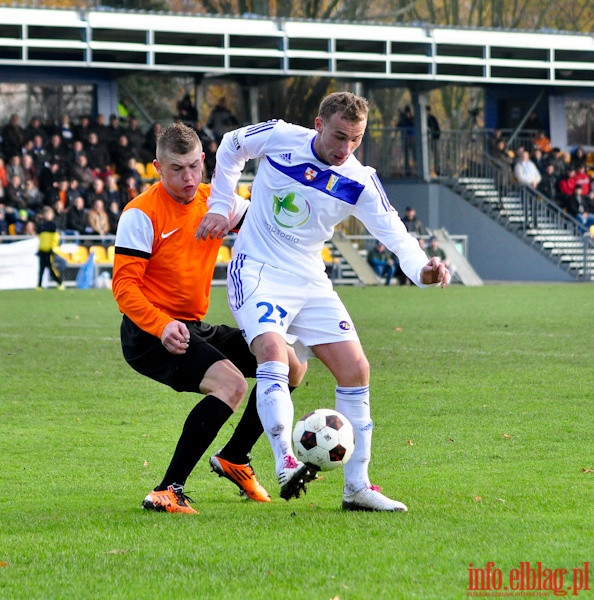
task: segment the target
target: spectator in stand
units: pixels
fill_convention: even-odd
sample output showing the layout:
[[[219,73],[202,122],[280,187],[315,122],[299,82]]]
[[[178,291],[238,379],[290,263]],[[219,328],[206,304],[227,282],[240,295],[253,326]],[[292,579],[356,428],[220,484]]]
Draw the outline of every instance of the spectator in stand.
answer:
[[[137,159],[137,155],[134,149],[130,146],[129,141],[126,135],[122,133],[119,137],[117,142],[113,147],[111,153],[111,162],[115,168],[115,172],[121,177],[122,173],[128,168],[128,161],[132,158]]]
[[[32,144],[27,147],[27,153],[32,156],[37,173],[39,174],[43,168],[44,164],[49,161],[48,153],[46,147],[46,143],[41,135],[36,134],[33,139]]]
[[[104,186],[106,198],[105,205],[108,206],[114,201],[121,202],[120,195],[120,191],[116,179],[114,175],[108,175],[105,179],[105,184]]]
[[[571,209],[571,205],[577,183],[575,177],[576,170],[570,163],[565,173],[558,181],[558,188],[559,192],[557,198],[558,204],[565,210],[569,212]]]
[[[144,142],[145,136],[144,132],[140,129],[139,125],[138,118],[132,115],[128,118],[128,125],[124,132],[128,139],[130,147],[138,154],[139,150],[141,149]]]
[[[75,163],[76,159],[82,154],[86,154],[85,151],[85,147],[83,141],[79,139],[74,139],[72,143],[71,148],[69,152],[69,156],[68,160],[71,165]]]
[[[62,114],[60,118],[60,122],[58,128],[60,136],[61,137],[66,148],[70,148],[75,138],[73,127],[71,123],[70,116],[67,114]]]
[[[112,201],[109,205],[108,211],[107,211],[109,222],[109,233],[115,235],[117,230],[117,226],[121,215],[121,209],[120,205],[118,201]]]
[[[108,205],[108,197],[107,193],[105,189],[105,183],[102,179],[98,178],[94,180],[94,181],[85,198],[85,204],[86,208],[90,208],[94,205],[97,200],[101,200],[104,206]]]
[[[46,199],[54,193],[58,186],[58,182],[66,177],[65,173],[63,172],[59,163],[55,161],[47,161],[44,165],[41,170],[39,177],[39,188]]]
[[[74,126],[73,130],[74,134],[74,139],[81,141],[84,146],[87,142],[91,131],[91,121],[89,115],[82,115],[78,124]]]
[[[110,153],[111,160],[113,163],[113,154],[114,150],[118,143],[119,138],[122,133],[122,129],[120,125],[118,116],[112,113],[109,118],[109,122],[105,129],[105,142]]]
[[[24,174],[24,178],[25,182],[32,180],[37,186],[38,182],[38,174],[33,158],[30,154],[24,154],[21,159],[22,167]]]
[[[0,185],[2,189],[5,189],[8,185],[9,180],[5,162],[4,158],[0,155]]]
[[[412,156],[414,152],[414,117],[410,106],[406,105],[400,113],[399,119],[397,123],[397,127],[400,131],[404,160],[404,175],[409,177]]]
[[[107,146],[108,142],[108,136],[106,122],[104,114],[97,114],[94,121],[90,127],[90,132],[94,132],[97,136],[98,143]]]
[[[548,156],[543,155],[542,151],[539,149],[533,149],[531,159],[537,168],[541,176],[544,171],[547,164],[549,163]]]
[[[41,212],[45,199],[33,180],[29,179],[25,182],[24,199],[26,203],[26,208],[30,216],[33,216]]]
[[[496,149],[498,146],[500,140],[503,140],[505,148],[505,140],[503,136],[503,133],[501,129],[495,129],[489,137],[487,141],[487,150],[490,155],[494,154]]]
[[[66,224],[65,231],[74,231],[80,234],[83,234],[87,225],[87,212],[84,203],[84,199],[79,195],[74,199],[72,204],[68,208],[66,212]]]
[[[110,161],[110,156],[106,145],[100,141],[100,139],[96,131],[93,131],[89,133],[88,141],[85,147],[85,152],[87,156],[89,166],[92,170],[95,176],[103,178],[108,174],[112,172]]]
[[[221,140],[224,134],[236,128],[240,124],[237,118],[227,106],[227,102],[225,97],[220,97],[211,113],[206,125],[212,132],[218,144]]]
[[[53,189],[51,193],[46,196],[45,201],[48,205],[54,206],[55,202],[58,201],[61,203],[64,209],[68,206],[68,195],[70,187],[70,183],[67,177],[61,177],[57,183],[57,186]]]
[[[156,157],[156,139],[162,128],[161,122],[155,122],[145,135],[145,140],[139,155],[140,161],[146,164],[153,161]]]
[[[198,120],[198,112],[196,108],[193,104],[189,95],[186,93],[183,97],[177,104],[177,117],[180,121],[188,126],[192,127],[194,123]]]
[[[402,220],[408,232],[416,236],[420,236],[425,235],[425,228],[422,222],[418,218],[416,214],[416,210],[411,206],[407,206],[405,210],[405,214]]]
[[[48,160],[51,162],[56,162],[59,164],[62,171],[67,172],[69,167],[68,162],[68,150],[59,133],[54,133],[50,138],[49,146],[47,146]]]
[[[385,278],[385,285],[389,286],[394,275],[396,268],[394,256],[391,252],[387,250],[386,246],[376,239],[375,245],[369,251],[367,255],[367,261],[373,269],[378,277]]]
[[[530,159],[530,155],[528,151],[524,150],[521,155],[520,159],[516,164],[514,168],[514,174],[518,182],[519,183],[528,187],[534,190],[537,188],[541,180],[541,175],[536,166]]]
[[[537,188],[538,191],[551,200],[555,200],[558,194],[558,181],[559,179],[555,172],[555,167],[552,162],[548,162],[542,174],[541,180]]]
[[[78,185],[83,197],[87,196],[94,183],[97,178],[89,165],[87,156],[83,153],[77,157],[71,171],[71,178],[78,181]]]
[[[556,147],[552,149],[552,150],[549,156],[549,161],[553,163],[555,168],[555,173],[560,179],[566,171],[567,165],[565,153]]]
[[[24,185],[20,175],[13,175],[10,179],[8,185],[5,190],[4,202],[5,208],[10,208],[16,211],[26,208],[26,202]]]
[[[571,155],[570,162],[576,171],[581,164],[586,165],[586,154],[583,148],[580,146],[575,149]]]
[[[47,134],[42,125],[41,120],[39,116],[32,116],[27,127],[25,130],[25,140],[34,140],[35,136],[40,136],[42,146],[46,145],[48,141]]]
[[[14,155],[9,158],[8,164],[6,168],[7,174],[9,181],[14,176],[18,176],[23,184],[26,178],[25,172],[22,166],[22,159],[20,154],[18,155]]]
[[[75,197],[80,196],[84,197],[83,193],[78,180],[73,178],[69,182],[69,186],[67,192],[67,196],[66,207],[71,205]]]
[[[119,184],[120,192],[120,206],[125,207],[127,203],[134,199],[140,193],[140,189],[136,185],[136,178],[130,175],[124,182]]]
[[[205,155],[204,164],[204,179],[205,183],[209,182],[212,178],[215,169],[216,163],[216,153],[218,146],[215,140],[210,140],[203,146]]]
[[[52,207],[54,211],[54,221],[56,225],[57,230],[62,232],[67,229],[67,214],[66,209],[61,201],[58,198],[54,203]]]
[[[534,140],[534,149],[540,150],[545,157],[551,152],[553,148],[551,144],[550,140],[546,135],[545,130],[539,130]]]
[[[591,187],[591,179],[586,169],[586,164],[584,163],[576,167],[575,179],[577,187],[581,188],[583,197],[587,197],[590,191]]]
[[[430,136],[430,148],[433,159],[433,168],[436,175],[440,175],[440,162],[439,141],[441,134],[441,132],[439,124],[429,105],[427,105],[426,108],[427,122],[427,126]]]
[[[130,156],[125,166],[120,170],[118,170],[119,178],[120,181],[125,182],[128,178],[133,177],[135,180],[135,185],[136,189],[140,189],[142,182],[142,177],[139,172],[137,168],[138,161],[134,156]]]
[[[108,234],[110,229],[109,222],[109,218],[105,209],[103,200],[97,198],[93,203],[92,207],[87,214],[87,225],[85,232],[92,235],[97,235],[104,236]]]
[[[21,127],[18,114],[13,113],[10,118],[9,122],[1,129],[2,149],[5,158],[9,158],[14,155],[20,155],[26,139],[24,129]]]

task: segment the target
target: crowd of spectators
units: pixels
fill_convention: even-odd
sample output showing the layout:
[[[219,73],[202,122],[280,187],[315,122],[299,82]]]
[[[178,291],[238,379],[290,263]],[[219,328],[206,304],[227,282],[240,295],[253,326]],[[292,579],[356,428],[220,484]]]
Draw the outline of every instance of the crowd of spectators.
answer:
[[[94,119],[85,115],[75,119],[65,114],[56,122],[44,122],[36,115],[24,126],[16,113],[7,122],[0,125],[0,235],[35,235],[42,221],[43,208],[48,205],[53,208],[58,229],[66,234],[97,235],[115,234],[120,214],[125,205],[158,178],[158,174],[148,167],[155,157],[156,137],[162,126],[158,121],[146,131],[142,131],[137,118],[130,113],[125,119],[112,114],[107,120],[101,113]],[[209,181],[212,173],[217,145],[214,135],[198,122],[198,114],[185,97],[178,105],[178,114],[175,118],[193,127],[201,138],[206,153],[204,180]]]
[[[558,204],[565,213],[575,218],[588,228],[594,225],[594,164],[587,164],[588,155],[581,146],[569,153],[552,146],[545,132],[541,130],[535,137],[531,148],[521,146],[512,151],[508,146],[500,130],[496,130],[490,142],[489,149],[490,155],[500,167],[504,175],[504,182],[512,179],[537,191]]]

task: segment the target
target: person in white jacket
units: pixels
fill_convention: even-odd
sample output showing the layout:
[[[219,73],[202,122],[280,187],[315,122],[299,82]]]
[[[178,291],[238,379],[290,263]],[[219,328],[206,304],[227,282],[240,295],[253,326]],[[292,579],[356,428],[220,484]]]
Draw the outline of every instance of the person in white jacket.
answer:
[[[369,365],[350,316],[328,279],[321,253],[325,241],[331,239],[335,226],[352,214],[364,223],[371,234],[397,255],[402,269],[417,286],[448,285],[450,277],[446,267],[436,259],[428,260],[415,238],[409,234],[390,202],[373,167],[363,166],[353,154],[362,142],[367,123],[368,105],[365,99],[348,92],[334,92],[322,100],[313,130],[276,120],[239,128],[226,134],[219,146],[208,211],[195,233],[198,239],[224,236],[228,232],[233,193],[247,160],[261,158],[252,188],[251,204],[234,246],[234,256],[228,270],[227,286],[229,305],[257,361],[257,396],[258,412],[274,453],[281,498],[299,497],[307,482],[317,477],[312,467],[297,460],[291,446],[294,411],[287,383],[288,371],[287,342],[293,345],[301,361],[313,355],[321,360],[336,378],[335,409],[347,417],[355,429],[355,452],[344,468],[343,508],[348,510],[407,511],[407,506],[383,495],[368,477],[373,423],[370,416]]]
[[[542,177],[537,167],[531,159],[528,151],[523,151],[518,162],[515,165],[514,170],[514,174],[518,182],[532,189],[536,189],[540,182]]]

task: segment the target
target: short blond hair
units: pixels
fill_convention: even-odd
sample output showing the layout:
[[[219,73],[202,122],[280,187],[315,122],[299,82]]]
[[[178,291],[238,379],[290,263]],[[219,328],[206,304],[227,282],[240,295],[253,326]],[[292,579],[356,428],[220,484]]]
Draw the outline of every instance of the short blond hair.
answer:
[[[160,162],[164,156],[168,154],[176,154],[183,155],[188,154],[198,148],[202,153],[202,144],[195,130],[181,123],[175,123],[160,131],[156,138],[156,157]]]
[[[330,94],[323,99],[319,107],[318,116],[324,121],[329,120],[333,114],[339,113],[345,120],[356,123],[360,122],[367,119],[369,111],[368,101],[364,98],[356,95],[350,92],[336,92]]]

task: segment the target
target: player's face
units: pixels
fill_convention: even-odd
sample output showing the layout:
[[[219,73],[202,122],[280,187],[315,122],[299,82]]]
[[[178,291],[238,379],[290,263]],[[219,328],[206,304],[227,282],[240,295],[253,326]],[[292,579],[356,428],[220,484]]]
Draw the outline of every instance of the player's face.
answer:
[[[201,183],[204,157],[204,153],[197,148],[191,152],[183,155],[174,153],[166,154],[162,161],[155,160],[154,164],[157,171],[161,176],[162,183],[169,195],[177,202],[183,204],[187,204],[194,199],[198,185]]]
[[[324,121],[318,116],[315,120],[315,127],[318,134],[314,142],[314,149],[318,156],[325,162],[334,166],[339,166],[345,163],[346,161],[361,144],[366,127],[368,121],[353,122],[343,119],[341,114],[335,113],[328,120]]]

